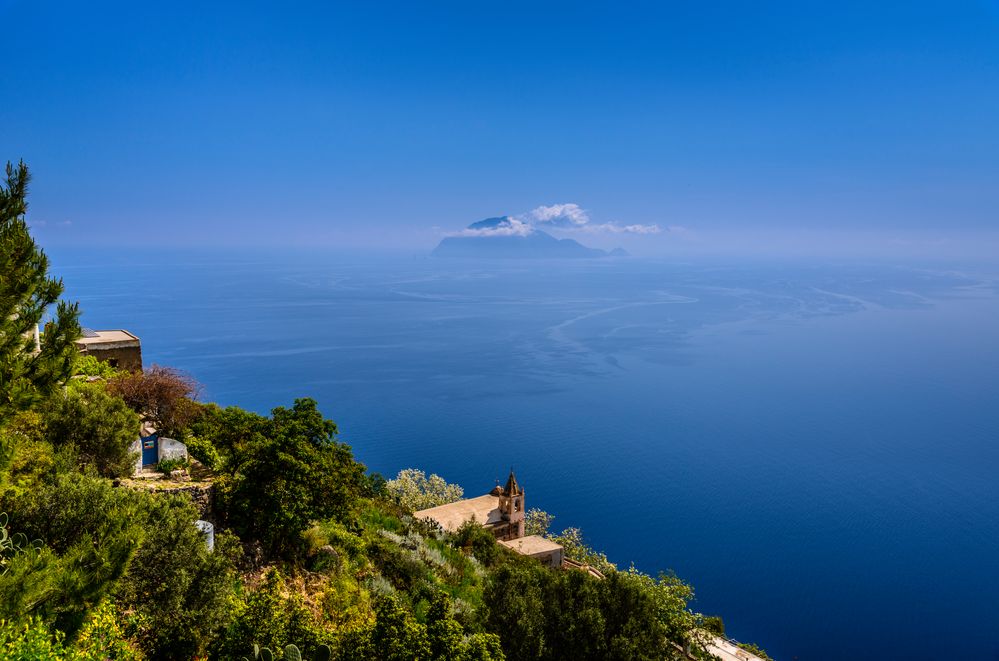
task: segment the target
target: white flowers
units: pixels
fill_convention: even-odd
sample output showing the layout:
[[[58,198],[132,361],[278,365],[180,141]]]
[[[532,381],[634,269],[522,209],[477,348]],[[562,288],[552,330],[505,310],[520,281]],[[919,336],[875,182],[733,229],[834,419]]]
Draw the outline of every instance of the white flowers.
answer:
[[[401,470],[395,479],[386,482],[386,490],[404,507],[412,511],[416,511],[454,502],[463,499],[463,490],[461,486],[447,483],[443,478],[433,473],[428,478],[422,470],[409,468]]]

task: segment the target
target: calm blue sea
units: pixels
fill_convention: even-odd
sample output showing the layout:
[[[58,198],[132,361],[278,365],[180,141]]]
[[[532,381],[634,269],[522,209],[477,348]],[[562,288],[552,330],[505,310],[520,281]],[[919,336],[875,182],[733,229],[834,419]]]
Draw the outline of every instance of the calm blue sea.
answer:
[[[148,251],[101,256],[54,252],[54,265],[93,328],[127,328],[142,337],[145,361],[181,367],[204,383],[204,398],[264,412],[304,395],[315,397],[365,464],[387,476],[412,465],[440,474],[473,495],[487,491],[513,466],[527,491],[527,504],[556,514],[556,526],[577,526],[616,563],[650,572],[673,570],[696,587],[696,610],[723,616],[731,637],[760,643],[779,660],[999,659],[999,269],[910,265],[641,261],[451,263],[416,257],[365,259],[310,255],[165,254]]]

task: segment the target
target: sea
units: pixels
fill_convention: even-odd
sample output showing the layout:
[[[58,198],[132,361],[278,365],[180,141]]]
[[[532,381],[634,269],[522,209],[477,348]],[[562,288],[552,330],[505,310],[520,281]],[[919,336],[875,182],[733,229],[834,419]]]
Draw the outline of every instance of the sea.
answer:
[[[316,399],[360,461],[386,477],[413,466],[462,485],[469,496],[487,492],[513,468],[526,491],[526,505],[553,513],[555,530],[573,526],[620,567],[676,574],[694,586],[696,611],[723,617],[729,637],[762,645],[777,661],[999,659],[999,265],[741,258],[453,261],[418,255],[367,256],[319,253],[54,250],[49,255],[70,299],[80,301],[85,327],[128,329],[141,338],[145,362],[179,367],[203,384],[202,399],[264,412],[306,396]]]

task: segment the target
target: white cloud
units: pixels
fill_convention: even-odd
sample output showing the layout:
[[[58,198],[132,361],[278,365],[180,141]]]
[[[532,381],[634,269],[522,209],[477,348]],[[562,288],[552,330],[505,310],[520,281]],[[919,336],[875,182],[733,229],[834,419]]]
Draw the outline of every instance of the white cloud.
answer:
[[[479,237],[502,236],[526,236],[532,232],[533,228],[525,222],[513,217],[507,217],[504,222],[493,227],[477,228],[468,228],[455,232],[446,233],[445,236],[454,237]]]
[[[454,232],[445,232],[445,236],[456,237],[526,236],[537,230],[553,230],[570,232],[650,235],[664,232],[682,234],[687,230],[679,226],[668,226],[664,228],[657,224],[623,224],[616,222],[593,223],[587,211],[574,202],[539,206],[528,212],[512,216],[506,216],[503,222],[490,227],[472,227]]]
[[[661,227],[657,224],[635,224],[623,225],[611,222],[595,225],[588,225],[582,228],[585,231],[593,233],[604,232],[619,234],[625,233],[638,234],[657,234],[663,231]]]
[[[518,217],[525,220],[529,224],[537,228],[552,228],[569,231],[580,231],[593,234],[601,233],[624,234],[658,234],[664,230],[657,224],[622,224],[614,222],[592,223],[588,212],[575,203],[565,203],[538,207],[528,213]]]
[[[540,206],[531,211],[528,215],[535,225],[546,225],[556,227],[581,227],[587,225],[590,219],[586,211],[574,203]]]

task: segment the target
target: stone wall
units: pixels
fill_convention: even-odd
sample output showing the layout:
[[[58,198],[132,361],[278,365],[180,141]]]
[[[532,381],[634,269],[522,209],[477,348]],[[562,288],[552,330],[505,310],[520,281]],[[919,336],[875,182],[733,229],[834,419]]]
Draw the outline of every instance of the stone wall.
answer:
[[[214,521],[213,510],[213,484],[207,484],[205,485],[187,485],[170,490],[171,493],[185,493],[190,497],[201,519],[209,521]]]
[[[198,513],[198,519],[214,522],[215,520],[213,507],[214,487],[213,483],[196,483],[173,487],[163,487],[164,482],[160,480],[124,480],[115,483],[134,489],[147,491],[154,494],[186,494],[191,500]]]
[[[98,346],[91,346],[81,351],[83,354],[92,356],[117,368],[134,372],[142,372],[142,361],[141,346],[112,346],[107,348]]]

